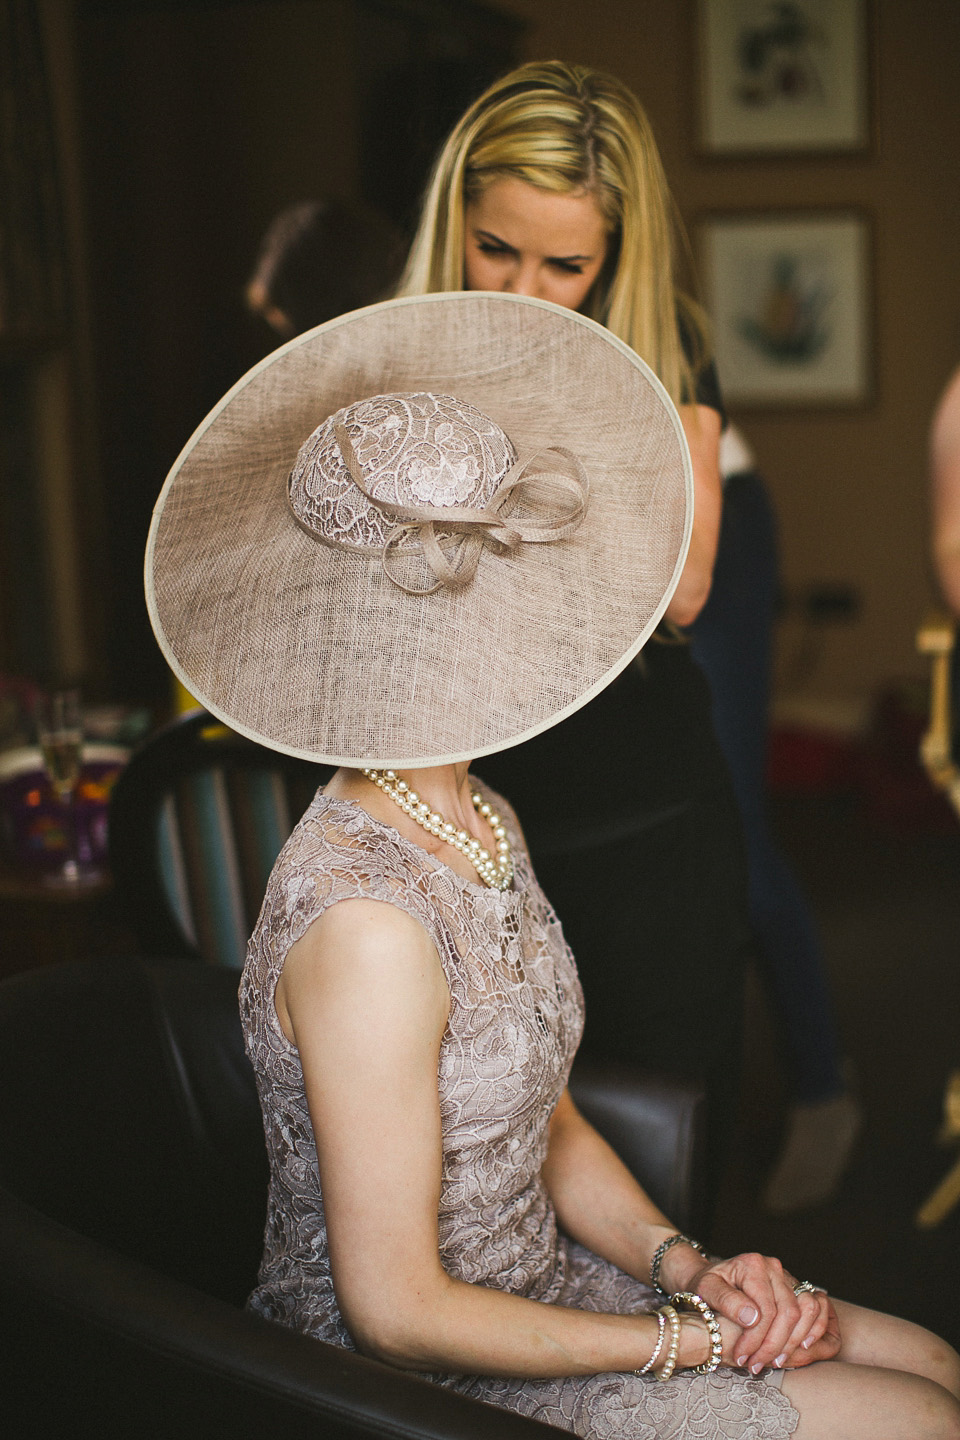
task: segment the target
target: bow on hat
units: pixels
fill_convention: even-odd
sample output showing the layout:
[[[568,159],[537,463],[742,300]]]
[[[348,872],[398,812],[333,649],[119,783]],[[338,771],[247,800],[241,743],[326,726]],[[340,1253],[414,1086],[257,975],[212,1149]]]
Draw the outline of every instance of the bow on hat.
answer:
[[[459,591],[473,580],[485,544],[498,553],[515,552],[521,543],[547,543],[563,539],[575,532],[583,520],[589,496],[589,481],[581,461],[569,449],[559,446],[547,447],[527,459],[515,461],[483,508],[453,505],[440,507],[398,502],[378,497],[367,488],[350,436],[341,422],[333,427],[342,458],[357,489],[394,526],[380,552],[384,573],[397,588],[410,595],[431,595],[443,588]],[[421,589],[404,583],[391,569],[391,559],[405,535],[415,535],[436,583]],[[501,513],[511,497],[520,498],[521,491],[534,515],[523,519]],[[456,535],[453,563],[445,555],[437,538],[437,529]],[[567,468],[560,470],[546,461],[556,455]]]

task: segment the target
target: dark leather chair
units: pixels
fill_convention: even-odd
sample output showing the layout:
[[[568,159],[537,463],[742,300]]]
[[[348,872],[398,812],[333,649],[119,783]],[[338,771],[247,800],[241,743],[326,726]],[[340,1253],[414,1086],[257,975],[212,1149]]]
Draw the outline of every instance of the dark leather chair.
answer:
[[[418,1437],[422,1440],[516,1440],[559,1431],[469,1400],[373,1361],[293,1333],[241,1308],[256,1276],[262,1235],[267,1169],[256,1092],[243,1049],[236,1004],[237,972],[187,961],[84,962],[25,972],[0,983],[0,1424],[12,1440],[132,1437],[160,1440],[357,1440],[361,1437]],[[677,1223],[694,1226],[701,1197],[703,1096],[695,1090],[627,1073],[582,1070],[574,1095]]]
[[[110,867],[126,917],[142,954],[159,957],[188,956],[231,967],[242,967],[247,938],[253,930],[272,865],[291,830],[331,768],[281,755],[230,731],[202,709],[178,718],[146,740],[133,755],[112,789],[109,820]]]

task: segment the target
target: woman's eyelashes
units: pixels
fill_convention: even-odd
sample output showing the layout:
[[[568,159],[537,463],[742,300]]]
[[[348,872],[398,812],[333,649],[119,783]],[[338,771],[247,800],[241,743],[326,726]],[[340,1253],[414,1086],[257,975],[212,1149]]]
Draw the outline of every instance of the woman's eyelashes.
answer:
[[[579,275],[584,273],[584,261],[559,257],[548,257],[545,262],[550,267],[564,274]],[[478,240],[476,244],[479,251],[485,255],[506,258],[518,258],[516,251],[510,247],[487,240]]]
[[[476,240],[477,249],[482,253],[487,255],[509,257],[515,256],[516,252],[504,245],[485,240]]]

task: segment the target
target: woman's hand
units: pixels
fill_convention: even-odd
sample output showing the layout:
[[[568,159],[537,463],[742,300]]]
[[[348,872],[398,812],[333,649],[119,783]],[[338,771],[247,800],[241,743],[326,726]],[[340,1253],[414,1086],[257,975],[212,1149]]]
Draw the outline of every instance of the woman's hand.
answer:
[[[726,1260],[704,1262],[701,1256],[677,1245],[677,1259],[669,1272],[671,1285],[699,1293],[717,1314],[738,1325],[742,1331],[733,1363],[757,1375],[763,1367],[798,1368],[817,1360],[832,1358],[840,1348],[840,1337],[836,1314],[825,1293],[794,1292],[796,1280],[785,1272],[779,1259],[749,1252]]]
[[[806,1335],[790,1353],[784,1368],[800,1368],[816,1361],[831,1359],[839,1352],[841,1341],[838,1317],[829,1297],[821,1292],[814,1295],[804,1294],[799,1298],[803,1301],[816,1301],[820,1313],[815,1324],[808,1330]]]
[[[709,1362],[712,1352],[710,1334],[703,1319],[694,1312],[685,1309],[681,1313],[681,1341],[677,1366],[678,1371],[697,1367]],[[720,1326],[722,1345],[721,1365],[736,1368],[736,1356],[740,1354],[742,1327],[717,1314],[716,1318]]]
[[[787,1345],[787,1355],[782,1368],[789,1369],[801,1368],[814,1362],[834,1358],[840,1346],[839,1326],[835,1310],[825,1294],[810,1295],[805,1293],[800,1299],[817,1303],[815,1309],[821,1312],[815,1325],[805,1328],[808,1318],[804,1316]],[[693,1324],[687,1322],[698,1317],[684,1310],[681,1347],[678,1368],[691,1368],[708,1362],[711,1354],[710,1337],[703,1321]],[[715,1312],[722,1339],[721,1365],[732,1368],[752,1368],[756,1362],[747,1357],[747,1366],[743,1364],[745,1345],[743,1327],[731,1321],[719,1312]],[[807,1312],[811,1307],[804,1302],[800,1308]],[[825,1327],[821,1332],[818,1323],[822,1317]]]

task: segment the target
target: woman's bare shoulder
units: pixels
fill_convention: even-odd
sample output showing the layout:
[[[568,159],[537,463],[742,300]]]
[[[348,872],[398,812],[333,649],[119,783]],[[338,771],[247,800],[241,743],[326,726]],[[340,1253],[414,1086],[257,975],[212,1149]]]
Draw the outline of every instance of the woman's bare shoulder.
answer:
[[[377,1014],[386,1015],[411,1008],[432,1013],[444,1024],[449,1008],[449,991],[435,943],[423,925],[406,910],[386,901],[362,897],[343,899],[323,911],[288,951],[276,991],[277,1015],[289,1040],[294,1038],[299,1016],[348,1006],[370,1018]]]

